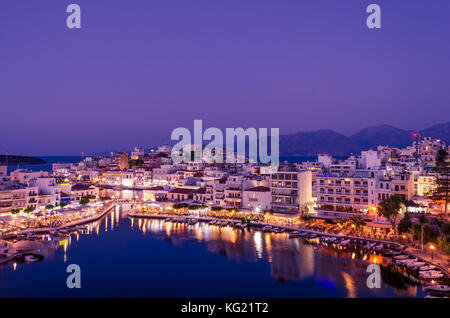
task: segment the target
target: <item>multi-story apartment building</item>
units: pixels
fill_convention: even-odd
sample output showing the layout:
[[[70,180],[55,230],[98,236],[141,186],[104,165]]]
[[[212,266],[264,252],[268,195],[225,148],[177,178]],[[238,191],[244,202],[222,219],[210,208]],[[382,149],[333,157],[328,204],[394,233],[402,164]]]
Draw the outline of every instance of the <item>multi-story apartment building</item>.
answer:
[[[0,213],[10,213],[14,209],[18,209],[31,208],[36,209],[38,206],[38,191],[37,187],[30,187],[20,183],[9,180],[5,178],[6,179],[0,179]]]
[[[412,156],[416,156],[416,155],[420,158],[421,162],[424,166],[434,166],[436,158],[438,151],[445,148],[445,142],[441,140],[437,139],[433,139],[430,137],[425,137],[418,141],[418,146],[415,140],[413,143],[414,144],[406,149],[410,152],[408,154]]]
[[[270,174],[270,186],[272,198],[272,209],[278,212],[297,213],[306,208],[306,205],[312,201],[312,192],[311,188],[312,184],[312,180],[311,171],[297,171],[294,165],[281,165],[277,172]]]
[[[103,182],[108,185],[113,185],[117,186],[122,184],[122,172],[120,171],[109,171],[109,170],[103,172],[102,177]]]
[[[40,178],[33,179],[29,182],[29,186],[38,188],[39,194],[38,199],[39,203],[39,207],[44,207],[47,205],[51,205],[56,206],[60,205],[60,186],[56,183],[56,179],[51,177],[42,177]]]
[[[129,158],[128,153],[124,152],[120,151],[122,152],[118,152],[115,157],[114,162],[120,170],[125,170],[129,168]]]
[[[144,148],[139,147],[135,147],[133,151],[131,153],[131,159],[135,160],[139,159],[143,157],[145,153]]]
[[[227,179],[225,184],[224,193],[225,201],[225,205],[231,207],[237,207],[241,206],[242,202],[242,184],[244,180],[244,176],[242,175],[230,175]]]
[[[369,196],[369,178],[365,175],[358,174],[353,176],[316,175],[316,183],[314,188],[314,192],[317,198],[317,204],[316,211],[320,217],[330,218],[351,217],[355,215],[368,212]]]
[[[32,179],[49,177],[49,173],[46,171],[33,171],[26,169],[16,169],[10,173],[10,177],[12,181],[16,181],[20,183],[28,184]]]
[[[381,201],[393,195],[398,195],[405,200],[410,200],[414,193],[414,181],[413,174],[407,171],[379,170],[374,171],[368,170],[356,170],[352,176],[342,175],[317,175],[314,188],[314,192],[317,198],[317,204],[316,211],[319,217],[330,218],[344,218],[368,214],[371,207],[375,207]]]
[[[425,196],[429,196],[435,188],[436,186],[436,177],[431,175],[418,175],[414,177],[414,196],[418,196],[420,197]]]
[[[270,187],[262,186],[253,187],[245,190],[243,190],[242,206],[244,209],[251,210],[257,212],[263,212],[272,208],[272,196]]]
[[[210,185],[206,185],[205,187],[201,187],[193,192],[193,200],[196,202],[204,204],[210,202],[212,202],[213,198],[213,187]]]
[[[75,202],[80,200],[84,197],[89,196],[95,197],[95,199],[99,199],[99,188],[91,184],[87,183],[80,183],[78,184],[73,184],[71,187],[71,201],[75,201]]]

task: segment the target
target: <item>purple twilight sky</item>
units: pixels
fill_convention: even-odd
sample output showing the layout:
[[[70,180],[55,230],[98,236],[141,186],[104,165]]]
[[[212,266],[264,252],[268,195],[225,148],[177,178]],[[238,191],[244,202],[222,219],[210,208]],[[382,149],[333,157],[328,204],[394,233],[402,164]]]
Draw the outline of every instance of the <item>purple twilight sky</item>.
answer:
[[[389,124],[405,129],[421,129],[450,120],[450,0],[340,0],[35,0],[9,0],[0,2],[0,153],[39,155],[78,155],[82,151],[89,153],[121,148],[129,149],[136,145],[147,147],[169,141],[171,130],[179,126],[192,128],[194,119],[203,119],[204,127],[280,127],[280,134],[329,128],[348,135],[370,125]],[[380,4],[382,11],[382,29],[370,31],[366,26],[366,6],[371,3]],[[82,30],[71,30],[66,27],[66,7],[71,3],[80,4],[82,11]]]

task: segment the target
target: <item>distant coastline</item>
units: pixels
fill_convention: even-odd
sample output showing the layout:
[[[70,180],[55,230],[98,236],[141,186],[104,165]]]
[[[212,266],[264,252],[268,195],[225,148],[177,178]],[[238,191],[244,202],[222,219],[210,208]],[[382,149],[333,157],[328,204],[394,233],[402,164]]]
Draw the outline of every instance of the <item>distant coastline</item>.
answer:
[[[26,156],[8,155],[6,161],[6,155],[0,155],[0,165],[5,165],[7,160],[7,164],[8,166],[17,165],[29,165],[42,164],[46,164],[46,161],[40,158],[34,157]]]

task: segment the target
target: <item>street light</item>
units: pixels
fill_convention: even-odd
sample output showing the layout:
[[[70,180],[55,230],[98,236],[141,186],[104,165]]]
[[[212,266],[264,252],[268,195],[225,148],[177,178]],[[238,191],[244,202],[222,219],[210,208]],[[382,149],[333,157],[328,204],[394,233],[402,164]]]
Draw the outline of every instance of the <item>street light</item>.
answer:
[[[431,252],[432,258],[433,261],[434,259],[434,252],[435,246],[434,245],[430,245]]]

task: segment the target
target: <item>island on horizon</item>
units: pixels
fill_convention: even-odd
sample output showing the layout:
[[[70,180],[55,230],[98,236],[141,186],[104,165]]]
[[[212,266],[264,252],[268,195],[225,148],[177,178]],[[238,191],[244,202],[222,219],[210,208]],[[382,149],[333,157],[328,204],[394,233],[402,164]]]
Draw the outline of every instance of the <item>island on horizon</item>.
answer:
[[[40,158],[28,156],[8,155],[0,155],[0,165],[8,165],[8,166],[12,165],[16,165],[18,164],[23,165],[42,164],[46,164],[46,161]]]

